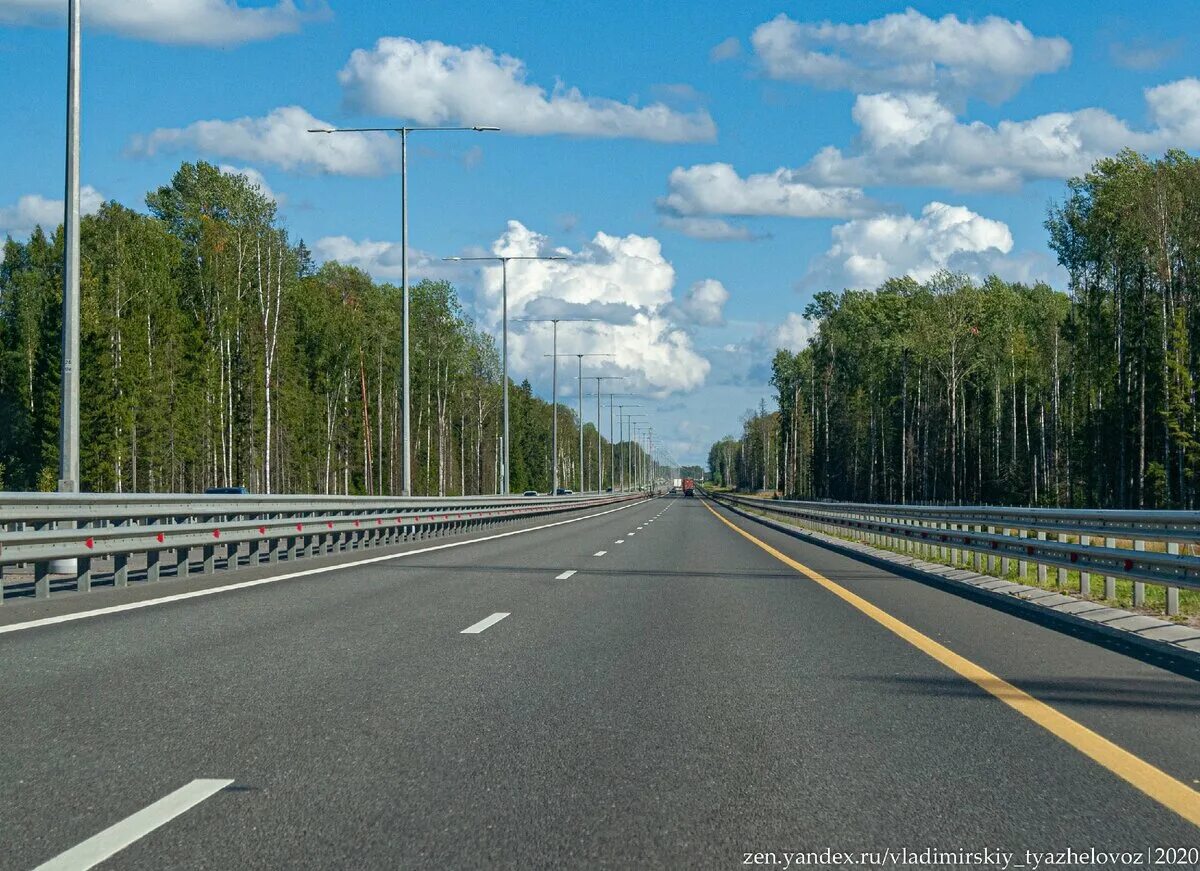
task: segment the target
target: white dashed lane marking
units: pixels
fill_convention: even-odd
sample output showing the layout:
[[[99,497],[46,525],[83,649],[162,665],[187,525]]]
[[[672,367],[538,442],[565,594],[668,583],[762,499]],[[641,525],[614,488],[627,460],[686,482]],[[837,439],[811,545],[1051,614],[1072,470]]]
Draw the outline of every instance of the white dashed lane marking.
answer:
[[[567,570],[556,576],[556,580],[563,580],[567,579],[576,574],[576,570]]]
[[[460,634],[478,634],[509,616],[511,612],[497,612],[482,620],[462,630]]]

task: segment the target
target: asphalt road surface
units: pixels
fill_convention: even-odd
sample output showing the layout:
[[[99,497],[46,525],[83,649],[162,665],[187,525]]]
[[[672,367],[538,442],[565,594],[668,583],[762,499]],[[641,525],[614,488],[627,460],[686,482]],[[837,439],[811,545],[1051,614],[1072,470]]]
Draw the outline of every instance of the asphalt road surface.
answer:
[[[1027,852],[1122,851],[1150,866],[1158,849],[1184,848],[1167,867],[1194,867],[1200,841],[1200,681],[797,540],[697,499],[662,498],[474,544],[469,535],[410,555],[51,625],[22,625],[50,613],[22,603],[3,606],[0,624],[0,867],[135,868],[734,868],[758,861],[785,868],[785,854],[935,849],[965,854],[960,867],[1004,867],[983,851],[1016,851],[1008,867],[1029,866]],[[133,588],[71,598],[53,613],[62,616],[145,597]],[[194,584],[234,584],[240,572]]]

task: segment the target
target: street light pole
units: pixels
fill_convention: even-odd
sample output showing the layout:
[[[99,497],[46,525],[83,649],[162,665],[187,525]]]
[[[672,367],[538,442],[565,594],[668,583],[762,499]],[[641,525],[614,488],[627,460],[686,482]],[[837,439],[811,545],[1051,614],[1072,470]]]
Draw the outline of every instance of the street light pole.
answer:
[[[555,355],[566,357],[574,356],[578,358],[579,373],[577,377],[579,385],[578,409],[579,429],[579,456],[580,460],[579,473],[579,492],[584,492],[584,477],[583,473],[584,463],[583,408],[582,403],[583,391],[582,361],[583,357],[612,357],[616,355],[601,353],[566,353]]]
[[[402,496],[412,496],[411,452],[410,329],[410,303],[408,241],[407,152],[407,134],[414,132],[445,132],[450,131],[495,132],[500,130],[497,126],[470,126],[322,128],[307,129],[307,132],[321,134],[383,132],[401,134],[401,170],[402,220],[401,235],[402,257],[402,384],[403,402],[402,427],[403,432],[402,480]]]
[[[79,492],[79,422],[80,274],[80,193],[79,170],[80,159],[81,25],[81,0],[70,0],[68,8],[68,77],[65,185],[61,379],[60,446],[58,491],[63,492]]]
[[[510,464],[509,387],[508,366],[508,317],[507,294],[507,265],[510,260],[566,260],[565,256],[516,255],[508,256],[495,255],[491,256],[465,257],[457,256],[442,258],[452,262],[485,261],[500,262],[502,269],[502,362],[503,396],[503,453],[502,486],[503,494],[507,495],[511,493]]]
[[[603,489],[602,442],[601,421],[602,381],[607,380],[624,380],[624,376],[587,376],[596,381],[597,413],[596,423],[597,433],[597,493],[601,493]],[[612,434],[610,425],[610,444]]]
[[[522,322],[551,322],[553,326],[552,353],[552,417],[551,482],[550,495],[556,495],[559,485],[557,459],[558,455],[558,424],[557,401],[557,362],[558,356],[557,349],[557,327],[560,322],[591,322],[597,320],[593,318],[521,318]]]

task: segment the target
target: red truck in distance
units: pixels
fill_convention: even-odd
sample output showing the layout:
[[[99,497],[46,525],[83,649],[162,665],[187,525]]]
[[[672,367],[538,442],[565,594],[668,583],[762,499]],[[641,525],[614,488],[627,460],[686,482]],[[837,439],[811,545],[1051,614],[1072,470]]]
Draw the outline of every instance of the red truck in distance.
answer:
[[[694,480],[690,478],[683,478],[682,483],[683,495],[686,497],[694,497]]]

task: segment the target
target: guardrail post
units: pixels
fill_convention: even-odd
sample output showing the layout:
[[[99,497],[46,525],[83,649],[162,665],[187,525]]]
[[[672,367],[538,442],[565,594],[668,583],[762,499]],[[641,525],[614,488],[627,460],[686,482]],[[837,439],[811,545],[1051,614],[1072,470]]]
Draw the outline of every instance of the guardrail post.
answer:
[[[157,550],[153,550],[146,553],[146,580],[148,583],[160,581],[160,569],[161,551]]]
[[[1047,568],[1046,564],[1042,562],[1038,562],[1037,567],[1037,572],[1038,584],[1045,587],[1047,580]],[[1044,530],[1038,530],[1037,537],[1039,541],[1046,541],[1047,535]]]
[[[1145,603],[1145,583],[1138,581],[1134,581],[1133,586],[1133,603],[1135,607],[1143,607]],[[1145,551],[1145,541],[1141,540],[1134,540],[1134,547],[1135,551]]]
[[[76,588],[77,592],[83,593],[90,592],[92,576],[92,559],[89,557],[80,557],[77,561],[77,569]]]
[[[983,551],[976,550],[974,553],[974,564],[976,573],[984,573],[986,570],[986,562],[987,558]],[[983,526],[975,526],[970,528],[973,533],[979,535],[983,533]]]
[[[1116,589],[1116,577],[1111,575],[1105,575],[1105,598],[1108,600],[1115,600],[1117,596]],[[1105,540],[1105,547],[1110,548],[1114,548],[1116,543],[1115,538],[1107,537]]]
[[[202,547],[202,555],[201,574],[212,574],[215,570],[215,558],[216,546],[209,544]]]
[[[35,598],[39,599],[48,598],[50,590],[49,581],[49,563],[45,561],[40,561],[34,564],[34,582]]]
[[[190,573],[190,547],[182,547],[176,549],[176,579],[184,579],[188,577]]]
[[[1028,570],[1028,561],[1024,559],[1018,559],[1018,583],[1025,583]],[[1017,537],[1023,539],[1028,537],[1028,531],[1024,529],[1017,529]]]
[[[1011,561],[1007,554],[1001,557],[1001,574],[1003,578],[1008,579],[1011,572]],[[1012,530],[1006,527],[1002,530],[1002,534],[1005,536],[1011,537]]]
[[[1179,587],[1169,586],[1166,589],[1166,613],[1170,616],[1177,616],[1179,613]],[[1180,546],[1178,542],[1168,542],[1167,547],[1170,554],[1178,555],[1180,551]]]
[[[125,554],[116,554],[113,559],[113,579],[114,587],[126,587],[128,584],[128,567],[129,555]]]

